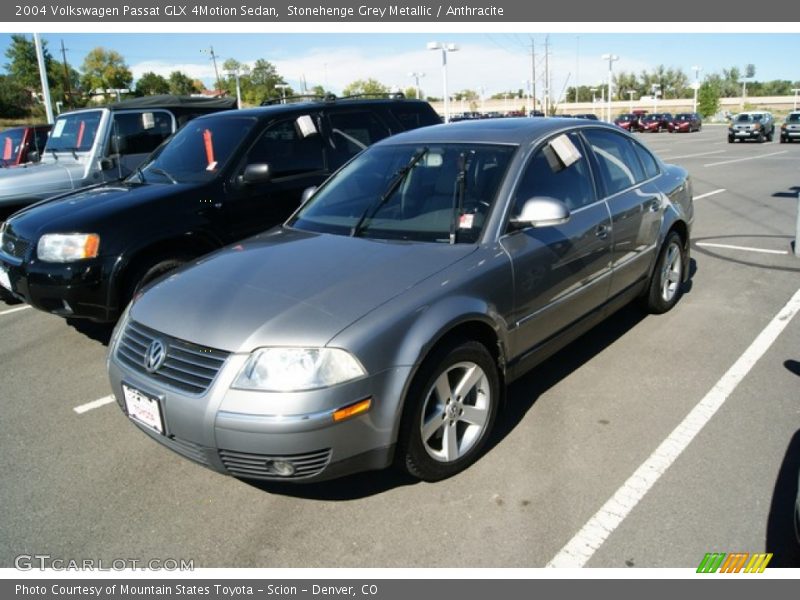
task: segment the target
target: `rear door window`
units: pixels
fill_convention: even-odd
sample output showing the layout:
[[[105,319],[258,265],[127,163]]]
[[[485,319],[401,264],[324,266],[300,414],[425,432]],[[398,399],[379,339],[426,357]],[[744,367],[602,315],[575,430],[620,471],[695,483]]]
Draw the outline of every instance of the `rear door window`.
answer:
[[[608,196],[613,195],[636,185],[645,180],[645,172],[633,147],[633,143],[626,137],[611,131],[596,129],[584,130],[584,135],[590,146],[596,159],[602,181]]]
[[[317,132],[303,137],[298,130],[294,118],[272,123],[251,148],[247,155],[246,164],[269,163],[273,178],[285,177],[323,170],[324,166],[322,142],[321,137]]]
[[[372,144],[391,135],[390,128],[372,111],[364,110],[335,111],[327,115],[331,133],[330,144],[333,148],[336,159],[337,165],[342,164]]]

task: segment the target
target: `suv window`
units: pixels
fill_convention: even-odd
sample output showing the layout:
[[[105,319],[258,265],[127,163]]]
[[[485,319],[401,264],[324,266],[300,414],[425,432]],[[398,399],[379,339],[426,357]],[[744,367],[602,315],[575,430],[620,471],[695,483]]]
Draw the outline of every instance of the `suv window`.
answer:
[[[321,135],[313,134],[304,138],[297,131],[294,118],[274,123],[268,127],[248,152],[245,164],[269,163],[273,178],[290,176],[324,169],[323,153]]]
[[[438,119],[432,116],[430,111],[423,110],[423,108],[415,106],[402,105],[400,106],[390,106],[389,111],[401,124],[405,130],[418,128],[424,126],[441,123]]]
[[[601,178],[605,186],[607,195],[612,195],[635,185],[645,179],[645,174],[633,148],[631,141],[622,135],[613,132],[596,129],[584,130],[584,135],[591,147],[597,160]]]
[[[528,164],[515,193],[512,215],[518,215],[526,201],[534,197],[550,197],[564,202],[571,211],[596,201],[587,159],[583,156],[568,167],[564,167],[555,153],[548,145],[537,151]],[[584,154],[583,147],[579,138],[575,133],[569,133],[568,137],[580,152]]]
[[[112,130],[112,136],[109,141],[109,155],[148,154],[157,148],[172,132],[172,115],[165,111],[150,111],[148,112],[133,112],[115,113],[113,117]]]
[[[348,111],[344,112],[334,112],[328,117],[331,128],[331,144],[334,148],[340,162],[344,162],[375,142],[391,135],[389,128],[371,111]]]

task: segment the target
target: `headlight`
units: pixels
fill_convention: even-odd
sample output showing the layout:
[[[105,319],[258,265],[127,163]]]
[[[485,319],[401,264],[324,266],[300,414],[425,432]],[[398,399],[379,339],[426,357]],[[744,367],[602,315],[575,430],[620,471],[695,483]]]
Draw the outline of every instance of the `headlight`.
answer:
[[[761,127],[761,125],[757,123],[753,125],[753,130],[759,130]]]
[[[45,234],[40,239],[37,246],[37,255],[40,260],[47,262],[69,262],[96,257],[99,251],[100,239],[97,234]]]
[[[263,348],[253,352],[233,383],[233,388],[278,392],[292,392],[310,390],[328,387],[364,376],[366,372],[356,359],[344,350],[332,348]]]

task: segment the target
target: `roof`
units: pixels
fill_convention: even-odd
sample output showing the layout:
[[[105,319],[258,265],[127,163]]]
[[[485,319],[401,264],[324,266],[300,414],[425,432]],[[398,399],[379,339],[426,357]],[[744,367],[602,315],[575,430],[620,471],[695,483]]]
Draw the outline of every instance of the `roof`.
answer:
[[[119,110],[137,108],[185,108],[189,109],[198,108],[219,109],[217,110],[231,109],[236,107],[236,98],[212,98],[196,96],[156,95],[150,95],[126,100],[108,105],[111,110]]]
[[[424,127],[398,134],[378,143],[382,144],[401,143],[456,143],[463,142],[472,143],[523,144],[565,129],[605,127],[620,132],[619,128],[599,121],[581,120],[567,117],[531,118],[508,118],[458,121],[454,123]]]
[[[319,101],[297,102],[282,104],[275,104],[237,110],[235,115],[261,118],[286,113],[301,114],[312,110],[327,109],[334,107],[345,107],[372,106],[376,105],[380,106],[427,105],[427,101],[412,99],[362,99],[340,99],[332,101]]]

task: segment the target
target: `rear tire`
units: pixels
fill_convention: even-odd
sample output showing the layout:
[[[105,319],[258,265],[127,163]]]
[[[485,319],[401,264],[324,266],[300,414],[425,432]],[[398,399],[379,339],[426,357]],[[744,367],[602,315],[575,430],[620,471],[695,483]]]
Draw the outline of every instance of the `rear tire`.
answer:
[[[644,308],[649,312],[655,314],[662,314],[672,309],[681,297],[685,264],[685,257],[681,237],[673,230],[668,235],[663,244],[649,283],[647,293],[644,297]]]
[[[409,388],[399,434],[396,458],[397,465],[416,478],[430,482],[438,481],[452,476],[467,468],[478,459],[492,431],[500,400],[500,382],[496,363],[484,345],[474,341],[465,341],[436,349],[424,362]]]

